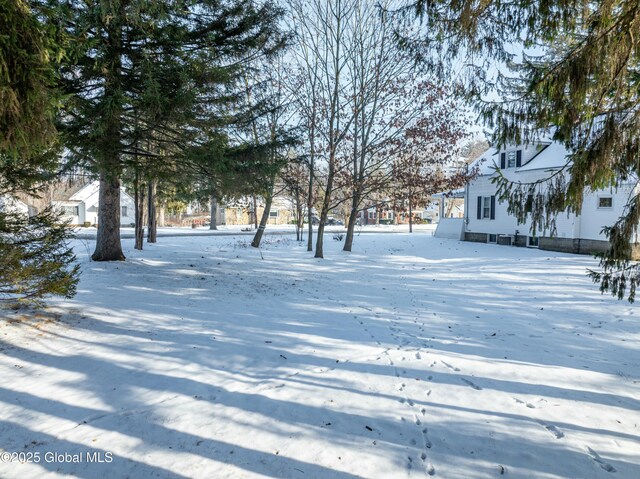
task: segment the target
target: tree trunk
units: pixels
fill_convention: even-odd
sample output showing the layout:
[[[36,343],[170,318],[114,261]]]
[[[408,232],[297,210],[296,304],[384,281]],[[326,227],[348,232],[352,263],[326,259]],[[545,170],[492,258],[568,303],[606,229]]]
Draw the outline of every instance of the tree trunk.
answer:
[[[149,182],[148,191],[148,229],[147,242],[152,243],[157,243],[157,228],[156,205],[156,201],[157,181],[153,180]]]
[[[157,213],[157,226],[160,227],[165,227],[165,206],[161,204],[158,208]]]
[[[307,218],[308,222],[308,232],[307,247],[307,251],[313,251],[313,216],[312,209],[310,201],[307,206],[308,210]]]
[[[272,192],[269,192],[266,196],[264,209],[261,217],[260,224],[255,233],[251,246],[257,248],[259,247],[262,238],[269,218],[270,210],[272,204],[273,196]]]
[[[413,231],[412,227],[413,227],[412,205],[412,198],[413,197],[409,196],[409,219],[410,233],[414,232]]]
[[[295,214],[296,236],[296,241],[302,241],[302,231],[303,225],[301,221],[302,217],[302,211],[301,207],[299,190],[297,187],[295,190]]]
[[[323,238],[326,221],[327,221],[330,207],[331,193],[333,190],[333,186],[334,172],[330,165],[327,180],[327,185],[325,191],[325,195],[318,228],[317,232],[316,249],[314,257],[319,258],[323,258]]]
[[[253,196],[253,218],[254,226],[257,230],[258,227],[257,210],[257,198],[254,194]]]
[[[354,233],[357,219],[359,202],[360,202],[359,194],[354,194],[352,200],[352,204],[348,222],[347,227],[347,231],[343,251],[352,252],[352,245],[354,237]]]
[[[124,15],[124,5],[120,3],[114,19],[105,28],[107,36],[107,58],[109,58],[109,65],[104,73],[104,91],[102,99],[109,107],[101,121],[103,133],[97,143],[97,148],[101,150],[99,202],[96,247],[92,257],[93,261],[124,261],[125,257],[122,251],[120,235],[120,216],[121,212],[120,197],[121,148],[123,107],[121,98],[122,38],[122,25],[120,20]]]
[[[99,200],[98,225],[95,251],[92,255],[92,261],[124,261],[125,257],[122,251],[120,236],[120,180],[105,173],[100,173],[100,179]]]
[[[217,198],[216,196],[213,192],[210,197],[210,209],[211,215],[210,230],[217,230],[217,215],[218,207]]]
[[[309,171],[308,193],[307,200],[308,233],[307,248],[309,252],[313,251],[313,215],[312,211],[313,207],[313,177],[314,169],[313,142],[312,144]]]
[[[136,171],[134,186],[135,216],[135,244],[134,248],[138,250],[143,250],[144,228],[144,209],[145,185],[141,185],[138,171]]]
[[[323,258],[323,240],[324,230],[325,226],[321,216],[317,231],[316,250],[314,257],[317,258]]]
[[[303,199],[299,198],[297,207],[298,211],[297,210],[298,221],[300,232],[300,242],[304,241],[304,209],[303,205],[302,200]]]

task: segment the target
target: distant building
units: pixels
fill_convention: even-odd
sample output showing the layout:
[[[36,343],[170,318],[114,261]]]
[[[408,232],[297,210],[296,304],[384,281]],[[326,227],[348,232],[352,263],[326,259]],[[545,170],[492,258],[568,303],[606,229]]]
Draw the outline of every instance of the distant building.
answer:
[[[218,208],[217,223],[227,225],[248,225],[254,222],[253,202],[248,199],[246,199],[223,205]],[[284,196],[275,196],[272,202],[267,225],[284,225],[291,224],[295,219],[294,205],[291,198]],[[259,222],[264,211],[264,201],[259,198],[257,208],[257,221]]]
[[[98,221],[99,191],[99,181],[93,181],[93,182],[79,186],[74,187],[54,193],[52,205],[63,213],[63,220],[69,221],[70,225],[78,226],[87,225],[97,225]],[[135,205],[134,200],[121,186],[120,203],[120,217],[121,225],[126,226],[135,222]]]
[[[14,213],[20,213],[26,215],[30,215],[30,210],[28,206],[23,202],[9,195],[0,196],[0,211],[6,211]]]
[[[443,218],[464,218],[464,190],[461,190],[447,194],[438,194],[432,195],[430,201],[425,205],[420,205],[413,210],[413,214],[414,222],[433,223],[437,223]],[[358,222],[362,225],[387,224],[409,224],[409,213],[406,211],[394,211],[388,203],[381,206],[373,206],[360,211],[358,214]]]

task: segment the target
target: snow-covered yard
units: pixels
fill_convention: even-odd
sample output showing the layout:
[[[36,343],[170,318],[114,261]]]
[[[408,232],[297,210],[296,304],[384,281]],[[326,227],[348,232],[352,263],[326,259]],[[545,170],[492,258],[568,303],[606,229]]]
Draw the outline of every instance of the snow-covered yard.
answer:
[[[437,239],[423,234],[367,234],[356,238],[354,254],[343,253],[329,234],[325,260],[317,260],[287,236],[269,236],[262,252],[248,247],[250,237],[164,237],[141,253],[132,250],[132,240],[125,240],[127,263],[89,263],[84,241],[76,244],[84,272],[76,299],[56,302],[46,312],[4,311],[0,327],[0,448],[39,463],[0,462],[1,478],[77,477],[82,478],[394,478],[430,476],[461,479],[498,478],[640,478],[640,316],[638,306],[603,296],[585,275],[585,268],[597,264],[589,257]]]

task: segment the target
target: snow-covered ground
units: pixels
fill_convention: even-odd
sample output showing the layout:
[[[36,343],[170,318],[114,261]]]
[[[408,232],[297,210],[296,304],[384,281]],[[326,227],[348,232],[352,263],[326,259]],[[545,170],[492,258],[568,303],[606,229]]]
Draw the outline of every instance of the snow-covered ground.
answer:
[[[165,227],[157,229],[157,237],[195,236],[193,235],[214,236],[221,236],[236,235],[251,236],[255,235],[255,228],[251,225],[222,225],[216,230],[210,230],[209,227],[199,227],[195,228],[187,227]],[[356,227],[357,234],[368,233],[386,233],[409,232],[409,224],[402,224],[400,225],[365,225]],[[295,234],[295,225],[268,225],[268,231],[272,234]],[[97,232],[96,227],[81,228],[77,227],[75,230],[75,237],[81,239],[95,239]],[[437,224],[421,224],[412,226],[415,232],[426,232],[433,233],[437,227]],[[136,237],[134,228],[124,226],[121,230],[121,237],[128,239]],[[324,229],[328,232],[342,232],[346,231],[345,226],[331,226],[327,225]]]
[[[516,478],[640,478],[640,322],[638,306],[601,296],[584,271],[597,263],[589,257],[445,240],[424,234],[367,234],[356,238],[354,254],[343,253],[328,234],[326,260],[317,260],[288,236],[267,236],[263,250],[248,248],[249,236],[201,236],[162,238],[143,252],[132,251],[132,240],[125,240],[126,263],[89,263],[90,242],[76,243],[84,271],[76,299],[55,301],[46,312],[6,311],[0,325],[0,448],[32,463],[6,462],[12,457],[1,454],[0,478],[59,478],[378,478],[433,477],[467,479],[507,477]]]

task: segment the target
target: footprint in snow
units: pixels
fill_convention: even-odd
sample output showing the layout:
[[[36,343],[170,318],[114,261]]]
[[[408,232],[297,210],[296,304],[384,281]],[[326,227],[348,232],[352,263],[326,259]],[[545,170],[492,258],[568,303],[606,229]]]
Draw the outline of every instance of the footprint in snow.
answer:
[[[427,449],[431,449],[432,447],[432,443],[428,437],[428,428],[426,427],[424,427],[421,432],[422,432],[423,437],[424,441],[424,444]]]
[[[589,447],[587,447],[587,451],[592,460],[595,462],[604,470],[611,473],[616,472],[616,469],[610,464],[604,461],[594,450]]]
[[[536,406],[528,402],[526,402],[514,397],[515,402],[519,404],[524,405],[528,408],[535,409],[536,407]]]
[[[482,390],[483,388],[477,385],[471,381],[467,380],[468,379],[461,378],[462,383],[463,382],[474,389],[475,390]]]
[[[441,363],[447,367],[448,368],[456,372],[459,372],[460,370],[459,368],[455,367],[448,363],[445,363],[447,362],[441,360]]]
[[[427,461],[426,464],[425,469],[426,467],[426,473],[430,476],[434,476],[436,472],[434,467],[431,463]]]
[[[556,427],[550,424],[540,421],[539,423],[548,431],[552,434],[553,434],[556,439],[560,439],[564,437],[564,433],[561,431]]]

